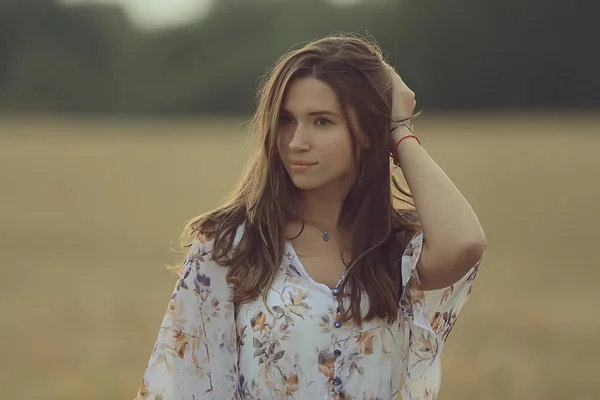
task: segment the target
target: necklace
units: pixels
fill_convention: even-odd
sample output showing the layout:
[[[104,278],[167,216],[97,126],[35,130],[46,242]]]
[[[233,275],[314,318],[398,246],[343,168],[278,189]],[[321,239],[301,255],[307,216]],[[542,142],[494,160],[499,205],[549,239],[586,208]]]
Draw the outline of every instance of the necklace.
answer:
[[[314,223],[303,218],[302,217],[303,224],[303,228],[305,223],[311,226],[312,226],[322,232],[323,236],[323,239],[326,243],[329,239],[329,232],[331,232],[337,230],[337,228],[327,230],[323,230],[320,228]]]

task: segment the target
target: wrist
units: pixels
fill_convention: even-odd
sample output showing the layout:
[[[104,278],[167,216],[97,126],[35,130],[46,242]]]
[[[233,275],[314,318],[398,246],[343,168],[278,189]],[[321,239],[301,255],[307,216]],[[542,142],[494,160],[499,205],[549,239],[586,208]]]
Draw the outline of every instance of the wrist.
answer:
[[[403,157],[399,157],[401,147],[412,146],[421,146],[421,142],[418,137],[414,135],[412,130],[406,126],[399,126],[392,131],[392,136],[394,143],[394,147],[391,154],[394,164],[400,167],[400,162],[399,160]],[[410,143],[414,143],[411,146],[404,143]]]
[[[399,126],[392,131],[392,136],[394,143],[395,144],[403,138],[407,136],[412,135],[413,133],[412,129],[406,126],[407,125],[401,125],[403,126]]]

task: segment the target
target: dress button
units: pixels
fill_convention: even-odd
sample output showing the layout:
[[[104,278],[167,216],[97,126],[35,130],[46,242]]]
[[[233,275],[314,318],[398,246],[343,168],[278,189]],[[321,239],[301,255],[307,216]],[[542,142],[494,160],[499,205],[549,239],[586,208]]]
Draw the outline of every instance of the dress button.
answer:
[[[340,293],[340,289],[339,287],[335,287],[332,291],[332,293],[334,296],[338,296]]]
[[[339,357],[341,355],[341,351],[339,349],[335,349],[334,351],[334,355],[337,357]]]
[[[341,385],[342,382],[340,378],[339,377],[335,377],[333,380],[333,384],[337,386]]]
[[[334,324],[334,325],[336,328],[340,328],[342,325],[341,321],[336,321]]]

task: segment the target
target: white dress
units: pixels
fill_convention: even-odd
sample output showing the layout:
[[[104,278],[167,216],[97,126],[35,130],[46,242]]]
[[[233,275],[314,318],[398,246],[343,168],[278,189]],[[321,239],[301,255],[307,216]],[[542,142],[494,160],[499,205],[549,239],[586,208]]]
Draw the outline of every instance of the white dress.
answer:
[[[402,258],[403,292],[398,320],[393,325],[379,319],[364,323],[360,329],[351,322],[341,323],[337,321],[337,292],[313,280],[303,267],[290,242],[286,242],[286,251],[280,270],[268,294],[266,308],[262,297],[252,302],[235,307],[231,299],[231,289],[225,281],[226,268],[219,266],[211,259],[212,241],[198,240],[192,245],[167,310],[139,392],[136,399],[170,400],[231,399],[263,400],[274,399],[436,399],[441,384],[441,358],[443,345],[471,291],[471,286],[479,267],[480,261],[457,283],[445,289],[426,292],[422,290],[416,268],[423,241],[422,233],[411,240]],[[362,304],[364,312],[368,309],[368,298]],[[237,238],[243,233],[240,226]]]

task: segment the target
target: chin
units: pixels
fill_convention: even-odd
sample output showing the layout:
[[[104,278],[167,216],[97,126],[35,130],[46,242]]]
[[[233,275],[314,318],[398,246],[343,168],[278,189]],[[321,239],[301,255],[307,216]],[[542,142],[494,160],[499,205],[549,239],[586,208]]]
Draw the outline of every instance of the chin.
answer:
[[[290,176],[291,180],[295,187],[301,190],[312,190],[317,189],[323,186],[327,182],[322,182],[322,180],[316,179],[310,177],[302,176]]]

